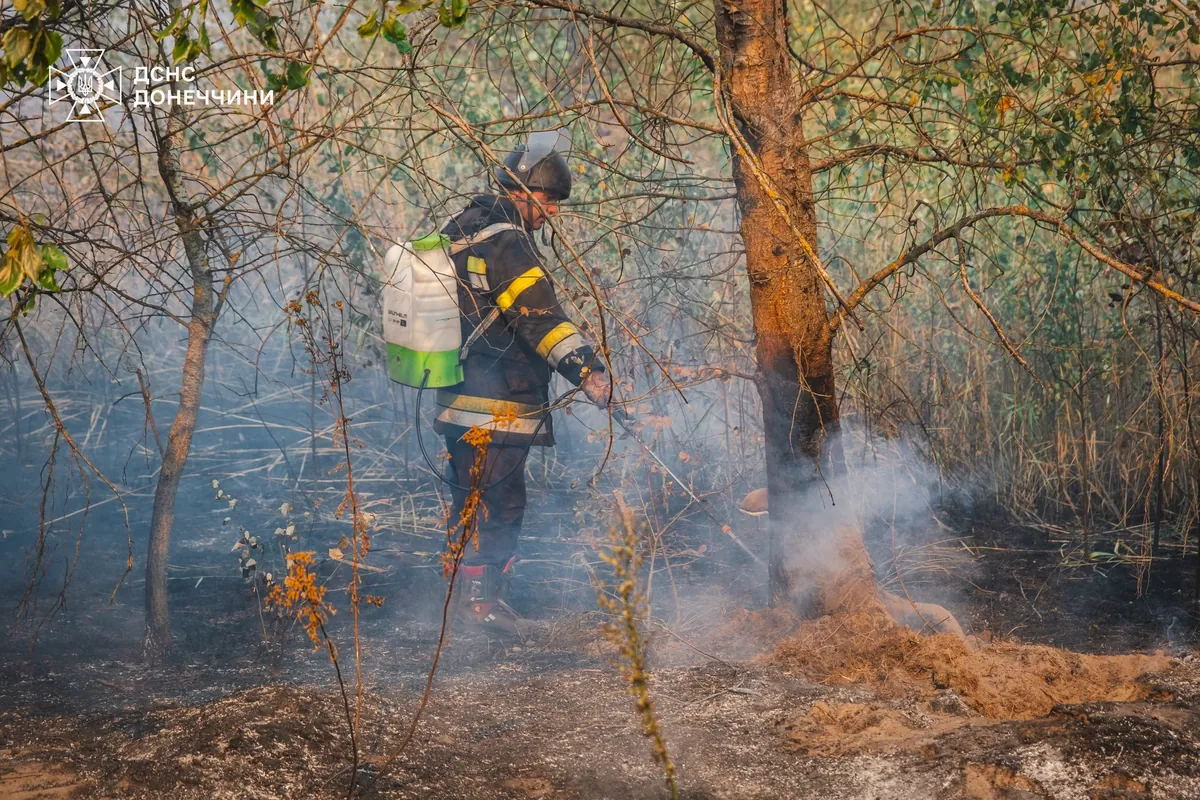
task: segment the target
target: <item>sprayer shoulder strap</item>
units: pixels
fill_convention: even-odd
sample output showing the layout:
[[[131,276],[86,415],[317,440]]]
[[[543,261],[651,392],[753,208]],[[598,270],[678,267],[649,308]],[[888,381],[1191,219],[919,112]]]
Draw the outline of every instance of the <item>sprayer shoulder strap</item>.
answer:
[[[522,230],[521,226],[508,222],[492,224],[461,240],[452,243],[448,248],[448,252],[452,256],[481,243],[502,232],[509,230]]]
[[[451,256],[455,255],[485,241],[498,234],[508,230],[522,230],[518,224],[506,222],[489,225],[469,236],[450,245],[448,251]],[[480,337],[496,320],[499,316],[499,308],[493,308],[489,314],[477,325],[462,345],[459,355],[460,360],[465,361],[471,347]],[[488,288],[485,275],[472,276],[472,285],[476,285],[480,288]],[[478,278],[478,285],[473,281]]]

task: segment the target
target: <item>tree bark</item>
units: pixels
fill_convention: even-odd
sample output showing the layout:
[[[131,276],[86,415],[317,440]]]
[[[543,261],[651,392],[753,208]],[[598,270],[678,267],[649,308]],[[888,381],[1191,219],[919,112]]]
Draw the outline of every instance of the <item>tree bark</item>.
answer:
[[[792,602],[804,616],[818,615],[818,564],[805,564],[805,544],[822,533],[811,520],[812,503],[819,503],[822,480],[841,467],[841,452],[833,435],[838,428],[831,346],[832,340],[820,269],[805,253],[797,231],[817,253],[816,219],[812,191],[812,176],[786,41],[786,12],[783,0],[721,0],[715,22],[725,88],[740,130],[793,221],[789,226],[746,159],[735,157],[734,170],[749,280],[765,438],[770,519],[769,589],[772,603]]]
[[[183,366],[179,405],[169,433],[154,498],[146,565],[146,625],[142,653],[149,662],[162,662],[171,649],[167,584],[167,564],[177,490],[185,468],[197,419],[205,373],[207,351],[217,313],[213,290],[213,281],[197,214],[188,199],[180,171],[181,138],[187,123],[184,110],[179,106],[172,106],[167,118],[166,129],[158,144],[159,171],[170,199],[192,283],[191,317],[188,326],[188,345]]]

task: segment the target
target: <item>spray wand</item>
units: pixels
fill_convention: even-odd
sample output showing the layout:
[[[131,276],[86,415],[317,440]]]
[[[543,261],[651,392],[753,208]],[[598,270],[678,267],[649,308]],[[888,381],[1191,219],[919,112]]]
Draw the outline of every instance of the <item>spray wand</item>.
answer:
[[[614,420],[619,424],[622,429],[640,445],[645,452],[691,499],[695,501],[704,513],[718,525],[732,540],[736,544],[760,566],[765,566],[764,562],[733,532],[731,527],[720,520],[709,507],[705,501],[689,488],[688,484],[681,480],[641,437],[636,432],[633,426],[635,422],[634,418],[618,407],[611,407],[610,411]]]

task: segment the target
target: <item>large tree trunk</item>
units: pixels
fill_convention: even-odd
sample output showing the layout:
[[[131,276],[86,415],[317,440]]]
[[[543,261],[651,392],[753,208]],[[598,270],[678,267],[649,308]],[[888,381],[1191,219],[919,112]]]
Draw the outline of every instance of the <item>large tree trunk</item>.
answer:
[[[169,434],[155,493],[146,564],[146,624],[143,648],[144,657],[151,662],[161,662],[169,652],[171,644],[167,588],[167,572],[169,545],[173,525],[176,494],[188,457],[201,399],[207,351],[216,317],[212,275],[209,268],[197,213],[189,201],[180,172],[181,135],[186,126],[185,111],[179,106],[173,106],[168,115],[166,129],[158,145],[158,167],[171,202],[193,286],[187,350],[183,367],[179,404]]]
[[[804,553],[806,542],[828,532],[813,529],[813,504],[821,504],[821,480],[839,468],[842,458],[833,433],[838,429],[827,309],[819,267],[806,254],[798,232],[816,253],[817,244],[811,173],[786,41],[786,18],[783,0],[720,0],[716,28],[725,85],[740,130],[791,216],[791,226],[782,216],[745,158],[736,158],[734,166],[757,346],[759,389],[763,407],[771,538],[769,581],[772,602],[793,602],[804,616],[820,613],[818,594],[821,566]]]

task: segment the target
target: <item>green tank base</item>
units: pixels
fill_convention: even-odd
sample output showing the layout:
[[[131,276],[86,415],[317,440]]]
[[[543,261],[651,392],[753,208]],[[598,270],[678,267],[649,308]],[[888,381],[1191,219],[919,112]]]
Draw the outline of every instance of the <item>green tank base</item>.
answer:
[[[424,379],[425,370],[429,369],[429,377],[424,383],[425,388],[439,388],[453,386],[463,381],[463,370],[457,349],[437,352],[421,352],[393,344],[387,344],[388,373],[391,380],[410,387],[420,388]]]

